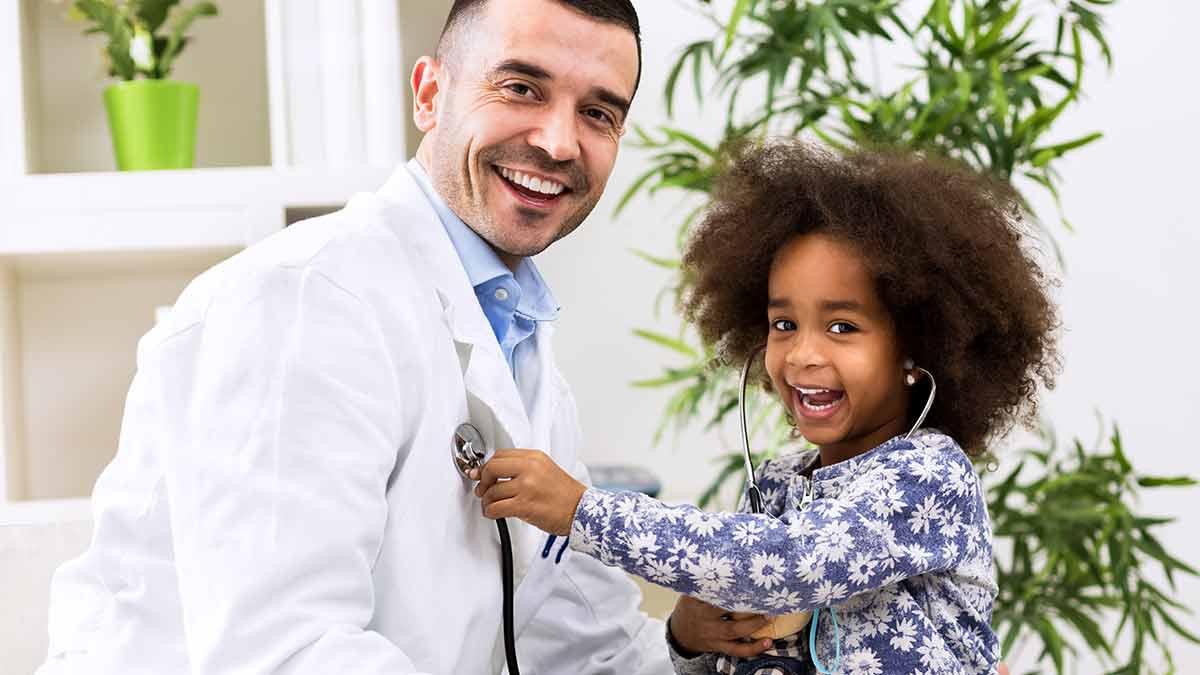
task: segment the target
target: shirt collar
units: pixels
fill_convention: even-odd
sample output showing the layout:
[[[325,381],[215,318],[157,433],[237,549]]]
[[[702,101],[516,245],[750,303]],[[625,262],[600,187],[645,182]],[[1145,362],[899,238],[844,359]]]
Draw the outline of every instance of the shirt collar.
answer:
[[[504,264],[491,246],[464,222],[450,207],[434,188],[428,175],[416,158],[407,161],[407,168],[436,212],[462,263],[472,286],[477,292],[484,284],[503,277],[513,277],[521,290],[516,312],[536,321],[550,321],[557,318],[560,307],[541,274],[531,260],[526,258],[519,263],[515,276]]]

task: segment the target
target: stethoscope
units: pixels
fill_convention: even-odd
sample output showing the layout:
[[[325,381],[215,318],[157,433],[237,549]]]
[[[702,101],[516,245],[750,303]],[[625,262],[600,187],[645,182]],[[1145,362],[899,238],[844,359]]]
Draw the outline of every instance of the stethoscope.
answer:
[[[738,402],[740,426],[743,445],[743,455],[746,474],[746,490],[747,498],[752,514],[764,514],[761,492],[757,484],[750,445],[747,416],[746,393],[750,370],[766,346],[762,345],[753,350],[747,358],[741,370]],[[820,616],[821,608],[813,608],[809,626],[809,653],[814,665],[819,673],[826,674],[837,672],[841,662],[841,641],[836,612],[830,607],[829,609],[835,632],[835,660],[832,668],[827,669],[817,656],[816,647],[816,637]],[[917,370],[930,379],[930,393],[923,409],[912,428],[906,433],[905,438],[909,438],[924,422],[932,406],[938,387],[932,373],[923,368],[914,366],[910,359],[904,365],[906,371]],[[906,376],[906,383],[911,386],[916,383],[914,376],[910,374]]]
[[[504,518],[496,519],[502,549],[501,570],[503,597],[503,634],[506,658],[509,675],[519,675],[515,649],[513,583],[513,556],[511,538]],[[451,445],[452,458],[456,468],[463,477],[470,480],[469,471],[483,467],[487,453],[487,445],[478,429],[470,423],[465,423],[458,426],[453,433]]]

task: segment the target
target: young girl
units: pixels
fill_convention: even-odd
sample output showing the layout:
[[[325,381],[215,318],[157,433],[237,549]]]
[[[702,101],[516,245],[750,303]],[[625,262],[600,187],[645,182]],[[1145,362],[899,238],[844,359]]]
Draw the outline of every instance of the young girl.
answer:
[[[985,496],[969,459],[1018,419],[1032,417],[1038,385],[1052,386],[1058,362],[1053,337],[1057,321],[1040,268],[1023,247],[1019,201],[1009,189],[956,165],[915,155],[869,152],[843,156],[789,139],[738,148],[715,191],[715,201],[688,244],[683,267],[694,283],[683,309],[726,364],[739,365],[765,343],[763,384],[773,391],[812,450],[764,462],[758,477],[766,513],[707,513],[690,506],[670,506],[638,494],[585,488],[538,451],[502,450],[482,469],[478,488],[487,517],[519,517],[552,534],[569,535],[572,549],[728,611],[779,615],[814,609],[809,625],[750,660],[712,654],[675,659],[680,672],[758,673],[941,674],[995,673],[999,654],[990,619],[997,590]],[[922,429],[912,430],[933,391],[937,394]]]

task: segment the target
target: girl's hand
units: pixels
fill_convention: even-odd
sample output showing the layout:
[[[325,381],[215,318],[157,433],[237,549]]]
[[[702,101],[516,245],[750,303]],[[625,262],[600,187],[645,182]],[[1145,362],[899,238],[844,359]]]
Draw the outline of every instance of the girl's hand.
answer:
[[[551,534],[563,536],[569,535],[576,508],[586,488],[555,463],[549,456],[539,450],[506,449],[496,451],[491,459],[479,470],[473,471],[471,477],[480,481],[474,493],[481,498],[484,516],[492,519],[515,517]]]

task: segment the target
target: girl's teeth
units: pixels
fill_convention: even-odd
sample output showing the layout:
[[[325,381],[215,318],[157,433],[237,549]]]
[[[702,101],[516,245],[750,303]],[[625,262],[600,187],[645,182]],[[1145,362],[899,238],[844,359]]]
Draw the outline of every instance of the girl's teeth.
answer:
[[[831,394],[835,390],[795,387],[800,394],[799,399],[801,404],[805,409],[816,412],[829,409],[839,404],[845,396],[843,392],[839,392],[834,399],[823,402],[814,402],[811,397],[816,396],[823,396]]]
[[[508,180],[529,190],[552,196],[556,196],[565,190],[565,186],[559,183],[546,179],[545,180],[516,171],[507,168],[501,167],[500,170],[501,175]]]
[[[832,401],[826,404],[815,404],[811,402],[806,398],[802,398],[801,402],[804,407],[810,410],[819,411],[828,409],[840,403],[840,398],[834,401]]]

